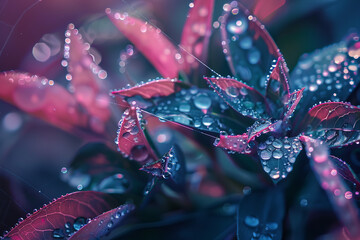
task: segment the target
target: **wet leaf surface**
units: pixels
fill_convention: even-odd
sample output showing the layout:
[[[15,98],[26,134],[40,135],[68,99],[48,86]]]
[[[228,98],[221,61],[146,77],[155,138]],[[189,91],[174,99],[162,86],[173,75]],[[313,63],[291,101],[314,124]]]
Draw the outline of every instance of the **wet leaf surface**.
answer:
[[[257,191],[245,196],[239,203],[237,219],[237,239],[241,240],[244,239],[267,239],[278,240],[282,239],[283,220],[285,212],[285,206],[283,192],[279,187]]]
[[[85,224],[87,218],[93,218],[102,213],[112,208],[116,203],[113,198],[106,194],[89,191],[87,192],[76,192],[62,197],[37,211],[28,217],[9,232],[5,237],[8,237],[12,239],[26,240],[39,239],[52,239],[54,235],[52,235],[57,233],[56,229],[63,229],[64,234],[66,234],[66,226],[73,231],[77,228],[78,224]]]
[[[336,102],[330,102],[317,105],[310,109],[301,126],[306,127],[304,130],[306,135],[316,139],[324,140],[330,147],[339,147],[350,144],[356,142],[360,139],[360,109],[356,107],[346,103]]]

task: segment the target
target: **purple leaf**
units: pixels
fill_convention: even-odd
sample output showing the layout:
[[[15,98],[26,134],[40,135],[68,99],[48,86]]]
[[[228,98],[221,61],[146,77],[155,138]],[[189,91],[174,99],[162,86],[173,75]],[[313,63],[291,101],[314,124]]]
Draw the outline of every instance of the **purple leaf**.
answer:
[[[253,11],[255,16],[259,18],[259,19],[263,21],[265,19],[270,15],[276,11],[278,9],[285,4],[286,0],[258,0],[255,6]]]
[[[300,138],[305,144],[307,154],[310,159],[311,166],[321,186],[327,194],[334,208],[336,213],[343,224],[348,230],[352,237],[359,236],[360,227],[358,217],[358,210],[356,205],[352,198],[352,194],[346,186],[340,176],[333,171],[336,169],[331,159],[327,145],[318,140],[317,140],[304,136]]]
[[[283,114],[283,110],[284,106],[288,101],[290,97],[288,82],[287,77],[285,73],[285,69],[286,67],[283,58],[279,57],[275,66],[273,69],[267,82],[266,91],[266,98],[270,104],[272,112],[275,117]]]
[[[127,13],[120,13],[118,12],[112,13],[110,9],[107,9],[106,12],[113,23],[135,46],[153,65],[164,78],[177,78],[182,68],[181,64],[178,62],[177,58],[181,57],[176,48],[159,29],[146,22],[136,18],[128,16]]]
[[[61,86],[56,84],[52,80],[34,75],[34,77],[26,73],[11,72],[6,72],[0,73],[0,80],[1,84],[0,93],[0,98],[5,101],[17,107],[23,111],[46,121],[56,126],[68,131],[72,131],[76,130],[83,133],[83,129],[90,129],[97,134],[105,132],[101,124],[97,125],[98,121],[94,120],[93,116],[82,108],[74,96]]]
[[[139,85],[126,89],[117,90],[112,92],[112,94],[117,95],[119,95],[123,97],[132,97],[138,95],[146,99],[149,99],[155,97],[163,97],[168,96],[172,94],[181,90],[182,86],[186,85],[182,82],[178,80],[174,79],[168,79],[170,78],[166,79],[162,79],[150,81],[146,83]]]
[[[251,15],[250,12],[238,3],[234,1],[231,8],[222,18],[221,25],[224,53],[226,54],[232,73],[240,79],[248,83],[252,83],[257,90],[264,92],[266,77],[271,66],[276,62],[279,57],[282,57],[281,53],[269,34],[255,16]],[[287,76],[287,67],[284,67],[285,73]]]
[[[68,59],[67,69],[69,73],[66,78],[71,81],[71,85],[73,89],[76,100],[83,106],[84,106],[93,117],[97,119],[98,124],[104,125],[106,121],[110,118],[111,113],[109,107],[109,96],[105,87],[106,83],[105,80],[107,73],[96,64],[89,52],[90,45],[84,42],[82,36],[72,23],[70,24],[66,33],[64,56],[67,61]]]
[[[156,177],[166,179],[170,179],[175,185],[182,186],[185,182],[185,178],[186,168],[184,159],[183,154],[178,146],[174,145],[161,159],[145,164],[140,170],[142,170],[151,174]]]
[[[280,187],[270,188],[271,189],[262,190],[245,195],[239,204],[237,218],[237,239],[269,239],[278,240],[282,239],[282,225],[285,212],[285,206],[284,195]]]
[[[57,233],[56,229],[65,229],[67,224],[77,224],[76,220],[84,220],[84,225],[87,218],[93,218],[102,213],[114,207],[115,202],[110,196],[102,193],[89,191],[87,192],[76,192],[62,197],[54,201],[53,202],[37,211],[23,221],[11,230],[5,237],[18,240],[25,240],[52,239],[53,235]],[[77,228],[71,225],[69,229],[73,231]],[[65,231],[62,232],[66,235]]]
[[[76,233],[69,238],[69,240],[95,239],[98,239],[105,236],[111,232],[114,228],[118,227],[129,214],[131,212],[135,209],[135,206],[131,204],[125,204],[121,206],[106,212],[93,219],[88,223],[84,226],[79,229]]]
[[[294,70],[292,72],[290,86],[292,88],[299,89],[305,87],[304,93],[304,98],[301,109],[296,112],[296,118],[302,119],[307,110],[312,107],[315,102],[324,102],[330,100],[334,102],[343,101],[347,100],[347,99],[354,88],[358,85],[360,78],[360,68],[358,67],[360,63],[359,52],[360,46],[359,37],[356,35],[352,35],[345,41],[329,46],[310,54],[306,54],[302,56]]]
[[[265,99],[258,91],[253,88],[246,85],[247,84],[242,83],[235,79],[227,78],[205,78],[210,85],[227,104],[242,115],[256,119],[262,118],[266,118],[268,109],[268,105]]]
[[[157,159],[157,155],[155,154],[148,141],[144,134],[141,124],[140,125],[141,117],[140,110],[135,107],[129,107],[124,113],[122,119],[119,123],[120,128],[118,132],[117,142],[119,149],[125,156],[135,160],[142,163]]]
[[[212,25],[212,16],[214,5],[214,0],[194,0],[194,6],[189,10],[189,15],[184,26],[181,39],[182,55],[184,58],[184,71],[189,74],[191,70],[196,69],[199,64],[194,57],[194,56],[203,62],[205,62],[207,58],[208,46],[211,33]]]
[[[338,147],[350,144],[360,140],[360,109],[356,107],[349,104],[337,102],[330,102],[317,105],[311,109],[307,114],[301,126],[307,127],[303,130],[307,136],[325,141],[330,147]]]

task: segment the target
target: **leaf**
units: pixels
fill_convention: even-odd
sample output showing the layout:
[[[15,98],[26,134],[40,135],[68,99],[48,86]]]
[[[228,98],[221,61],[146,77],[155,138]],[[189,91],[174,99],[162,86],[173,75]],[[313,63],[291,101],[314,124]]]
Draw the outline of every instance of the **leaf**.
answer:
[[[80,221],[84,223],[87,218],[92,218],[114,207],[115,203],[113,199],[108,195],[95,192],[90,191],[86,192],[76,192],[62,197],[52,202],[34,213],[15,227],[7,234],[4,236],[13,239],[25,240],[52,239],[54,234],[57,234],[57,231],[54,232],[55,229],[66,229],[65,225],[69,226],[68,230],[74,231],[78,225],[77,225]],[[64,234],[69,234],[64,231],[63,231]]]
[[[97,142],[91,142],[81,147],[76,154],[68,169],[62,169],[62,179],[66,181],[70,185],[78,189],[87,190],[93,190],[107,193],[124,194],[129,198],[131,193],[140,194],[139,189],[143,188],[147,179],[146,174],[141,174],[138,170],[138,164],[133,161],[129,161],[116,152],[109,148],[106,144]]]
[[[265,92],[265,84],[270,67],[274,64],[279,57],[282,57],[281,53],[269,34],[255,16],[251,15],[249,11],[242,6],[241,6],[239,2],[234,2],[228,12],[226,12],[221,21],[221,28],[224,52],[226,55],[232,73],[240,79],[248,83],[253,84],[256,89],[263,93]],[[288,68],[284,67],[285,73],[287,75]]]
[[[133,97],[138,95],[146,99],[150,99],[154,97],[163,97],[168,96],[176,92],[180,91],[182,87],[187,85],[176,79],[168,79],[170,78],[166,79],[153,80],[146,83],[129,88],[113,91],[112,94],[117,95],[119,95],[123,97]]]
[[[11,71],[0,73],[0,80],[1,84],[0,93],[0,98],[5,101],[15,106],[23,111],[46,121],[56,126],[73,133],[75,130],[84,134],[84,130],[89,130],[94,132],[97,134],[105,132],[102,124],[96,125],[98,123],[77,101],[68,91],[59,85],[55,84],[52,80],[42,77],[36,75],[32,76],[26,73],[20,73]]]
[[[350,188],[354,189],[355,190],[355,194],[352,195],[353,198],[359,199],[360,189],[360,183],[356,175],[348,164],[344,161],[334,156],[329,156],[329,158],[336,169],[334,173],[335,175],[335,173],[342,177],[342,179],[349,182]]]
[[[230,133],[237,130],[242,131],[249,122],[251,123],[251,119],[240,118],[243,116],[238,116],[232,117],[233,113],[217,94],[209,90],[199,89],[194,87],[187,90],[185,88],[179,92],[164,98],[154,99],[154,106],[146,109],[146,111],[156,116],[163,121],[172,121],[187,126],[204,131],[218,133],[221,131],[227,131]]]
[[[352,91],[358,85],[360,78],[360,68],[358,67],[360,63],[360,52],[360,43],[357,35],[352,35],[345,41],[329,46],[310,54],[306,54],[301,57],[291,76],[290,88],[295,89],[305,88],[303,95],[305,100],[302,103],[302,107],[296,111],[296,118],[302,119],[305,113],[317,102],[324,102],[330,100],[334,102],[346,101]]]
[[[265,99],[258,91],[253,88],[246,85],[247,84],[242,83],[235,79],[227,78],[205,78],[209,84],[226,103],[242,115],[248,117],[256,119],[263,118],[267,117],[268,110],[268,105]]]
[[[214,0],[194,0],[194,6],[189,10],[189,15],[184,26],[181,39],[182,56],[184,57],[184,71],[187,73],[196,68],[199,64],[196,60],[197,57],[201,62],[205,62],[207,58],[209,40],[211,35],[212,25],[212,16],[214,5]]]
[[[97,217],[78,230],[75,234],[70,237],[69,240],[95,239],[98,239],[110,233],[113,229],[118,227],[123,222],[124,218],[128,216],[130,212],[134,211],[135,207],[133,204],[125,204],[102,214]]]
[[[66,78],[71,81],[71,85],[73,89],[76,100],[86,108],[91,115],[103,124],[110,118],[111,113],[109,107],[109,96],[105,87],[106,83],[105,81],[107,73],[96,64],[89,52],[90,45],[88,43],[84,43],[82,36],[73,24],[69,24],[68,30],[65,32],[66,40],[65,38],[64,57],[68,62],[67,69],[69,73]]]
[[[259,19],[263,21],[265,19],[270,15],[272,14],[278,9],[286,3],[286,0],[258,0],[255,6],[253,11],[255,16],[259,18]]]
[[[249,195],[245,195],[243,199],[239,203],[237,219],[237,239],[241,240],[244,239],[251,239],[255,237],[259,239],[269,239],[278,240],[282,239],[282,225],[285,212],[285,205],[283,191],[278,187],[266,189],[253,192]]]
[[[282,57],[279,57],[275,66],[273,69],[267,82],[266,91],[266,98],[270,104],[273,115],[278,118],[283,112],[284,106],[288,101],[290,97],[289,88],[287,77],[285,73],[285,63]]]
[[[185,179],[186,169],[184,157],[182,152],[180,148],[175,144],[162,158],[153,162],[150,162],[144,165],[140,169],[155,176],[159,178],[168,179],[172,181],[176,186],[181,186],[185,184]]]
[[[317,178],[319,183],[324,190],[327,194],[329,199],[333,206],[336,213],[343,224],[349,231],[352,236],[359,236],[360,232],[359,231],[358,209],[355,203],[352,198],[351,192],[347,188],[342,179],[338,174],[334,174],[335,167],[329,155],[329,150],[327,145],[322,143],[321,141],[304,136],[300,138],[305,144],[307,154],[310,159],[311,166]]]
[[[221,147],[229,150],[234,151],[245,154],[250,154],[254,152],[255,148],[255,143],[249,143],[257,137],[263,134],[276,131],[278,130],[282,123],[282,121],[277,121],[273,123],[269,120],[263,121],[257,121],[251,126],[247,129],[247,133],[240,135],[223,135],[223,133],[215,144],[217,147]]]
[[[283,121],[286,122],[292,117],[294,112],[295,112],[297,106],[301,99],[303,95],[304,87],[303,89],[293,92],[289,97],[289,99],[285,105],[284,108],[284,114]]]
[[[317,105],[310,109],[301,125],[307,128],[302,130],[306,136],[325,141],[330,147],[339,147],[353,143],[360,140],[360,109],[347,103],[334,102],[330,102]]]
[[[139,109],[135,107],[129,107],[124,113],[122,118],[119,123],[120,129],[119,129],[116,143],[118,144],[119,149],[124,156],[134,160],[141,163],[145,163],[154,160],[158,158],[148,141],[144,134],[142,127],[140,123],[141,119],[141,114]]]
[[[287,138],[289,137],[278,137],[270,136],[263,142],[259,143],[257,148],[257,152],[264,170],[271,178],[275,183],[281,180],[286,178],[289,173],[293,170],[293,166],[299,153],[301,152],[302,146],[299,140],[299,137]]]
[[[176,48],[159,29],[146,22],[136,18],[128,16],[127,13],[112,13],[110,9],[107,9],[106,12],[108,16],[113,23],[135,46],[153,65],[164,78],[177,78],[182,67],[176,58],[181,57]]]

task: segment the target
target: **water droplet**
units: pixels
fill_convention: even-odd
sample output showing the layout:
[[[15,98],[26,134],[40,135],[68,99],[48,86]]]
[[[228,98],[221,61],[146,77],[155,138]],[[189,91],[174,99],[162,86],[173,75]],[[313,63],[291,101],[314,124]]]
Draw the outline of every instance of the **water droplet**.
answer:
[[[248,23],[245,17],[243,16],[239,16],[239,15],[234,19],[230,20],[227,25],[227,29],[230,33],[239,35],[244,33],[247,29],[248,27]]]
[[[281,150],[277,149],[273,152],[273,156],[275,159],[279,159],[282,158],[283,154]]]
[[[243,38],[239,41],[239,45],[241,48],[246,50],[251,48],[252,46],[252,41],[251,37],[247,36]]]
[[[281,148],[283,145],[282,141],[279,139],[275,139],[273,143],[271,144],[276,148]]]
[[[257,227],[259,224],[259,219],[255,217],[251,216],[246,216],[244,221],[247,226],[252,227]]]
[[[269,160],[271,157],[271,152],[267,150],[262,150],[264,151],[261,151],[260,157],[264,160]]]
[[[182,112],[190,112],[191,108],[189,104],[187,103],[182,103],[179,107],[179,111]]]
[[[226,89],[226,93],[231,97],[237,97],[239,94],[239,90],[236,88],[232,86],[231,86]]]
[[[250,64],[257,64],[260,60],[261,55],[260,52],[257,48],[254,47],[252,48],[248,51],[248,60]]]
[[[98,186],[98,190],[104,192],[109,193],[113,193],[122,194],[126,192],[130,186],[130,184],[123,174],[119,173],[118,173],[104,179],[100,182]]]
[[[271,222],[273,223],[268,223],[266,224],[266,228],[272,231],[279,229],[278,228],[278,224],[275,222]]]
[[[280,176],[280,171],[278,170],[272,170],[270,173],[270,177],[274,179],[278,179]]]
[[[211,104],[212,103],[210,98],[207,94],[203,93],[199,93],[201,94],[196,95],[193,100],[194,101],[194,105],[198,108],[204,110],[206,110],[210,108]]]
[[[206,126],[209,127],[212,123],[213,125],[214,120],[208,115],[204,115],[202,119],[202,123]]]
[[[53,234],[52,232],[52,237],[55,239],[64,239],[65,237],[65,235],[62,229],[54,229]]]
[[[86,219],[83,217],[79,217],[75,219],[73,226],[73,228],[77,231],[86,224]]]
[[[131,156],[134,160],[139,161],[143,161],[147,159],[149,155],[148,151],[144,145],[135,145],[131,150]]]

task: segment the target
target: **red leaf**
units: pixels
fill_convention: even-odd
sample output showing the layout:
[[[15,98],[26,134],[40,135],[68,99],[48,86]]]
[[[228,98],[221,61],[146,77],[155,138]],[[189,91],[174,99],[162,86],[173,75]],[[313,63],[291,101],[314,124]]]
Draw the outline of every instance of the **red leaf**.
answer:
[[[289,87],[287,77],[284,68],[286,67],[285,64],[284,60],[280,56],[277,61],[276,65],[272,71],[268,80],[266,88],[266,97],[269,102],[273,104],[271,105],[272,109],[272,112],[276,115],[280,114],[278,112],[282,113],[283,108],[285,104],[289,99],[290,95],[289,91]]]
[[[101,133],[105,130],[101,126],[98,126],[90,114],[86,112],[73,96],[66,89],[43,77],[35,76],[37,75],[32,76],[26,73],[8,72],[0,73],[1,88],[0,89],[0,98],[5,101],[17,107],[23,111],[53,124],[63,129],[70,131],[90,128],[97,133]]]
[[[113,14],[109,8],[106,12],[113,23],[135,46],[154,66],[161,75],[165,78],[174,78],[178,77],[179,72],[182,68],[177,59],[180,55],[175,47],[159,29],[146,22],[139,19],[128,16],[127,13],[122,14],[117,12]]]
[[[306,129],[302,129],[305,133],[307,135],[313,138],[317,138],[322,140],[328,143],[330,147],[337,147],[347,145],[360,140],[360,109],[356,107],[346,103],[336,102],[330,102],[317,105],[310,109],[301,126],[308,128]]]
[[[222,44],[233,75],[246,82],[252,83],[256,89],[262,92],[265,86],[265,80],[270,68],[278,58],[282,56],[278,48],[265,28],[251,13],[237,2],[233,2],[230,9],[226,12],[221,21],[222,39],[223,40]],[[288,75],[288,71],[287,67],[284,67],[286,77]]]
[[[305,136],[303,136],[300,138],[305,144],[307,153],[311,160],[311,166],[321,186],[325,191],[334,207],[335,211],[345,227],[348,229],[352,236],[359,236],[360,232],[360,226],[358,218],[358,210],[356,205],[349,193],[351,193],[344,183],[342,179],[338,174],[334,174],[335,167],[329,155],[329,151],[327,146],[319,141]]]
[[[187,74],[193,69],[197,67],[199,63],[196,60],[192,55],[204,62],[207,57],[207,50],[211,33],[212,25],[212,16],[214,5],[214,0],[194,0],[194,5],[190,10],[189,15],[184,26],[181,40],[182,54],[184,58],[184,69]]]
[[[212,88],[214,88],[218,95],[223,98],[226,103],[242,115],[257,119],[258,118],[265,118],[266,114],[268,110],[268,105],[265,99],[257,90],[242,83],[235,79],[227,78],[205,78]]]
[[[14,228],[7,234],[4,236],[16,240],[25,240],[52,239],[53,230],[60,228],[64,228],[65,223],[69,222],[72,223],[77,217],[89,218],[93,218],[114,206],[115,203],[109,195],[96,192],[89,191],[87,192],[76,192],[62,197],[37,211]]]
[[[80,33],[75,29],[73,24],[70,24],[66,33],[64,57],[69,60],[67,69],[69,73],[66,78],[71,79],[71,84],[73,88],[76,99],[81,104],[88,110],[93,117],[95,117],[104,124],[110,117],[111,113],[109,107],[109,98],[105,85],[106,72],[99,67],[94,61],[89,52],[90,45],[85,43],[84,42]]]
[[[120,123],[120,128],[117,139],[119,148],[122,153],[130,158],[143,163],[159,159],[152,149],[145,136],[139,121],[140,121],[141,117],[136,107],[130,107],[124,112],[123,117]]]
[[[241,135],[231,136],[220,135],[220,139],[216,144],[217,147],[221,147],[229,150],[234,151],[241,153],[245,153],[246,148],[248,147],[248,143],[249,137],[247,134],[248,133],[245,133]]]
[[[80,229],[73,235],[68,239],[71,240],[96,239],[98,239],[106,235],[113,229],[119,226],[123,222],[124,218],[128,216],[130,212],[132,212],[135,208],[135,206],[131,204],[126,204],[121,206],[104,213],[93,219],[88,223]]]
[[[304,88],[302,89],[294,92],[289,96],[289,100],[288,101],[284,107],[284,114],[283,121],[285,122],[289,120],[292,116],[295,110],[303,95]]]
[[[185,84],[178,80],[174,79],[168,79],[170,78],[166,79],[155,80],[136,86],[126,89],[116,90],[118,91],[113,91],[112,94],[117,94],[123,97],[132,97],[136,95],[138,95],[146,99],[149,99],[155,97],[164,97],[172,94],[181,90],[181,85],[185,85]]]

